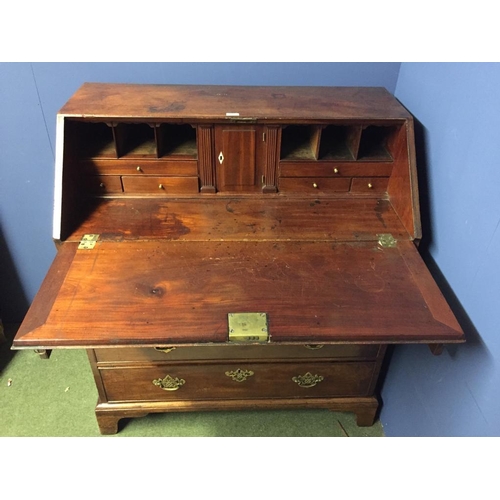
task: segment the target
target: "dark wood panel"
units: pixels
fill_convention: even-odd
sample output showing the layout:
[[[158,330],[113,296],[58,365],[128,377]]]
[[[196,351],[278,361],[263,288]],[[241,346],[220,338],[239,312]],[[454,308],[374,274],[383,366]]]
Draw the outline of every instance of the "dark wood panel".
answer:
[[[126,368],[109,368],[100,370],[108,401],[143,401],[228,399],[298,397],[367,396],[371,378],[375,366],[374,362],[353,362],[349,363],[327,362],[260,364],[241,361],[237,363],[207,365],[163,365],[148,367]],[[177,390],[164,390],[152,382],[168,376],[182,382]],[[244,381],[234,380],[227,374],[238,370],[252,372]],[[300,385],[294,378],[300,382],[308,372],[311,376],[318,376],[316,383],[308,384],[307,379]]]
[[[227,314],[231,312],[267,312],[271,342],[324,343],[458,342],[463,339],[462,331],[441,320],[440,311],[449,309],[439,290],[420,278],[429,274],[411,243],[400,242],[404,255],[397,248],[381,248],[374,243],[254,242],[139,241],[135,242],[100,242],[93,251],[79,250],[43,327],[15,340],[18,347],[38,346],[161,345],[191,343],[228,342]]]

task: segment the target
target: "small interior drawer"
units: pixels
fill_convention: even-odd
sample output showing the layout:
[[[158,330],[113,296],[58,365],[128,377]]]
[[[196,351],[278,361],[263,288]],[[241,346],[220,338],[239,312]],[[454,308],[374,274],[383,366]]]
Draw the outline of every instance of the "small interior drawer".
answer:
[[[88,190],[94,194],[114,194],[123,192],[122,185],[120,176],[106,175],[93,175],[91,176],[86,176],[85,181]]]
[[[193,194],[199,191],[198,177],[173,177],[141,176],[122,176],[123,189],[125,193],[138,193],[160,195],[171,194]]]
[[[139,159],[135,160],[127,159],[94,159],[80,162],[80,166],[86,173],[91,175],[98,174],[123,175],[149,175],[172,176],[197,176],[197,160],[169,160]]]
[[[375,178],[368,178],[353,178],[351,186],[351,192],[362,193],[382,193],[387,191],[388,182],[388,178],[381,177]]]
[[[279,183],[279,190],[282,192],[290,192],[316,194],[322,194],[334,192],[345,192],[349,191],[351,180],[350,178],[335,178],[313,177],[298,178],[280,178]]]
[[[317,162],[280,162],[280,177],[376,177],[387,177],[391,175],[393,164],[389,162]]]

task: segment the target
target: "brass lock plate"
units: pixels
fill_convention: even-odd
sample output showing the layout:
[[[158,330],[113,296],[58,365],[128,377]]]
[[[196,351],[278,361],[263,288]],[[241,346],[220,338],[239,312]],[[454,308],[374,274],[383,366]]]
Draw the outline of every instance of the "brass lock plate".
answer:
[[[229,341],[240,342],[266,342],[269,338],[267,317],[267,313],[229,313],[228,316]]]

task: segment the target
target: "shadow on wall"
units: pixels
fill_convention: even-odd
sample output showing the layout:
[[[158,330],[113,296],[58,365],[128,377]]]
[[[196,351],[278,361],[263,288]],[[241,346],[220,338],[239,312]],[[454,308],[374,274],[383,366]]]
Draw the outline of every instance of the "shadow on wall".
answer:
[[[0,225],[0,317],[4,323],[21,323],[28,309],[29,304],[23,289],[16,269],[3,234],[2,228]]]
[[[429,165],[428,158],[426,153],[427,149],[428,139],[427,129],[416,118],[414,121],[416,153],[416,158],[418,169],[418,178],[422,231],[423,235],[419,247],[419,252],[457,319],[465,334],[467,348],[484,349],[489,352],[480,335],[470,318],[439,268],[429,250],[433,242],[433,236],[434,232],[433,227],[431,204],[432,200],[429,194]],[[448,345],[447,349],[452,359],[459,348],[463,348],[463,345]]]

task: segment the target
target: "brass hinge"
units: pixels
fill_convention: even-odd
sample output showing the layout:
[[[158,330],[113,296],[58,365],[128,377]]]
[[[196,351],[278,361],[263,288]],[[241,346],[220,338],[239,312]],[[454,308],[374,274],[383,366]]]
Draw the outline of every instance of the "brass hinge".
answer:
[[[390,233],[386,233],[384,234],[377,234],[378,240],[379,245],[384,248],[392,248],[397,246],[397,240]]]
[[[94,248],[99,237],[99,234],[85,234],[82,238],[78,247],[79,250],[83,249],[84,250],[90,250]]]

